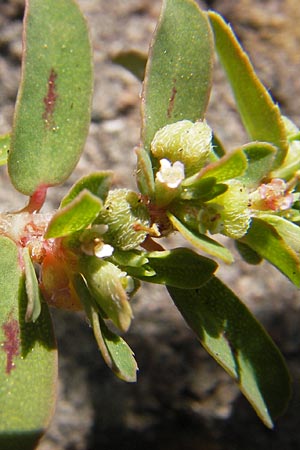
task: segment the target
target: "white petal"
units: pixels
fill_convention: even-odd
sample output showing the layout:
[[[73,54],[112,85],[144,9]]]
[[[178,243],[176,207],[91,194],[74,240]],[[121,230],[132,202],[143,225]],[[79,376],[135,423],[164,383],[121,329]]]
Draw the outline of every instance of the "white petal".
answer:
[[[101,244],[95,247],[94,253],[98,258],[102,258],[111,256],[113,254],[114,250],[114,249],[111,245],[107,244],[102,244],[101,242]]]
[[[180,185],[184,178],[184,164],[179,161],[177,161],[172,165],[170,161],[164,158],[159,161],[161,166],[160,170],[157,174],[157,180],[161,183],[165,184],[172,189],[176,188]]]

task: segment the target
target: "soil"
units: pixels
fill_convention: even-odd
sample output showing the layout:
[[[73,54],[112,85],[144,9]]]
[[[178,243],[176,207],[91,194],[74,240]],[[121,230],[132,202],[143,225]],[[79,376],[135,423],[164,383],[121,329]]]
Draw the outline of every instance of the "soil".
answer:
[[[237,257],[236,264],[220,268],[219,274],[245,301],[248,306],[263,323],[285,356],[293,379],[293,395],[286,414],[276,422],[273,432],[264,427],[231,380],[203,350],[174,308],[165,291],[160,287],[142,288],[133,304],[135,319],[127,337],[130,346],[134,349],[140,370],[137,384],[126,384],[116,379],[104,365],[94,342],[91,330],[82,315],[52,311],[57,334],[59,351],[59,377],[57,409],[52,423],[38,450],[105,450],[126,449],[219,450],[252,449],[293,450],[300,447],[299,419],[300,391],[300,311],[299,293],[283,276],[266,263],[256,267],[247,266]],[[56,208],[62,196],[79,177],[95,170],[113,169],[116,173],[115,186],[135,188],[134,171],[135,157],[133,149],[139,140],[140,115],[139,96],[141,88],[140,82],[123,68],[111,63],[112,56],[121,50],[138,49],[146,53],[160,8],[160,0],[79,0],[80,5],[89,22],[94,49],[95,87],[91,127],[84,154],[71,178],[61,187],[50,190],[46,209]],[[300,87],[299,69],[300,63],[299,0],[216,0],[202,3],[203,7],[218,10],[230,21],[254,63],[258,73],[284,112],[300,125],[299,101]],[[1,0],[0,8],[0,134],[10,130],[20,73],[21,39],[23,0]],[[236,114],[231,94],[222,72],[216,63],[215,82],[207,118],[229,149],[245,141],[246,137]],[[0,195],[2,210],[17,209],[27,200],[10,188],[5,168],[1,168],[2,191]]]

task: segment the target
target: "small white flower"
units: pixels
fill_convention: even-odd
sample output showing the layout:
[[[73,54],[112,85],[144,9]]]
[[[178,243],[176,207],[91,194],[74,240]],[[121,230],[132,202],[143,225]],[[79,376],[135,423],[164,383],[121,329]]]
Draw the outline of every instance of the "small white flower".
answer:
[[[99,242],[95,247],[94,250],[94,255],[99,258],[103,258],[108,257],[112,255],[114,251],[114,247],[110,246],[112,245],[101,243],[103,242]]]
[[[174,189],[178,187],[184,179],[185,176],[184,171],[184,164],[179,161],[177,161],[172,165],[168,159],[164,158],[160,160],[160,166],[161,164],[160,170],[156,175],[157,179],[160,183],[165,184],[171,189]]]

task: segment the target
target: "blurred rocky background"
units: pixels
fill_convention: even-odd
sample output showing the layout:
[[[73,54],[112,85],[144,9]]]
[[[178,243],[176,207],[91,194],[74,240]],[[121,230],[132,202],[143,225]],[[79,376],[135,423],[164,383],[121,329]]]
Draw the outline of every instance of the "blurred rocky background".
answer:
[[[53,311],[60,357],[57,412],[49,430],[39,446],[39,450],[130,450],[148,449],[165,450],[266,450],[294,450],[300,447],[299,417],[300,409],[300,295],[285,278],[267,264],[249,268],[237,257],[237,262],[231,267],[222,267],[218,273],[245,301],[254,313],[263,323],[286,357],[293,379],[293,395],[286,414],[278,420],[273,432],[265,428],[230,379],[202,349],[173,306],[164,289],[143,287],[134,302],[135,319],[127,338],[136,355],[140,370],[137,384],[128,385],[113,376],[102,361],[87,322],[81,315]],[[120,50],[139,49],[146,53],[160,8],[160,0],[79,0],[80,5],[89,22],[94,49],[95,87],[91,128],[84,154],[74,174],[63,187],[50,190],[47,208],[56,208],[62,196],[74,181],[83,175],[95,170],[112,169],[116,171],[115,184],[120,187],[134,187],[134,147],[139,141],[140,112],[139,107],[140,83],[130,74],[110,60]],[[300,126],[300,27],[299,0],[214,0],[201,3],[203,7],[220,11],[232,25],[249,53],[258,73],[284,112]],[[0,0],[0,134],[10,130],[20,71],[22,17],[24,0]],[[234,109],[234,103],[222,72],[216,64],[215,82],[208,114],[209,123],[214,127],[229,149],[245,141],[245,136]],[[25,199],[10,188],[5,168],[1,168],[1,210],[16,209],[25,204]]]

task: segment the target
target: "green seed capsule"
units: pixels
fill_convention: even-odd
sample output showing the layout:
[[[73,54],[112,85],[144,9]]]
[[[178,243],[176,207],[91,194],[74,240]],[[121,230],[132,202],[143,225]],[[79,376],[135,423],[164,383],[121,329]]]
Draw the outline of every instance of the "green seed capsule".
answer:
[[[221,232],[229,237],[233,239],[239,239],[245,235],[250,225],[251,213],[248,206],[249,198],[249,193],[240,181],[232,181],[228,186],[228,190],[223,194],[217,197],[210,202],[207,202],[208,207],[216,210],[216,219],[211,223],[216,230],[209,230],[212,232]],[[218,225],[219,229],[216,228]]]
[[[109,192],[103,208],[97,218],[97,222],[108,225],[108,230],[103,236],[104,241],[121,250],[129,250],[138,247],[146,238],[150,225],[149,214],[147,209],[143,203],[141,203],[140,198],[137,193],[126,189],[118,189]]]
[[[151,144],[151,151],[154,156],[159,159],[165,158],[172,162],[180,161],[184,164],[186,176],[189,176],[199,171],[205,164],[212,149],[212,131],[205,121],[201,121],[194,123],[188,120],[184,120],[176,123],[167,125],[161,129],[157,131]]]

